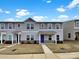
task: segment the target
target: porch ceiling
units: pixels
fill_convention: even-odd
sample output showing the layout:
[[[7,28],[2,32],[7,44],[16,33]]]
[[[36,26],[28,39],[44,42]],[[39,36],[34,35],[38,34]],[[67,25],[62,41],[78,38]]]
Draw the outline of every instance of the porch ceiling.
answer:
[[[40,31],[37,33],[42,34],[49,35],[53,35],[57,32],[53,31]]]
[[[11,33],[17,34],[22,32],[20,31],[15,31]]]

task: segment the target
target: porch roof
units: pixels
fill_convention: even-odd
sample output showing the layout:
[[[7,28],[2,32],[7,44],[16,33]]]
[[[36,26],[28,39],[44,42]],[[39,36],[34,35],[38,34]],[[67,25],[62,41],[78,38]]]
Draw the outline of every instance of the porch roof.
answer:
[[[40,31],[37,33],[42,34],[49,35],[53,35],[57,32],[53,31]]]

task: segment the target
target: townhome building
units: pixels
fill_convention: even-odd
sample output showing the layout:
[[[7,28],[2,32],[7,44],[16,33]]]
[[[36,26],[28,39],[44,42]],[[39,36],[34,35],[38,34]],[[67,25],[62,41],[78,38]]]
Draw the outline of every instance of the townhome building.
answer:
[[[75,19],[77,20],[72,20],[64,22],[63,26],[64,32],[64,40],[79,40],[79,20]]]
[[[22,22],[13,22],[9,21],[11,22],[7,21],[6,22],[2,21],[0,23],[0,43],[2,44],[9,43],[13,44],[17,43],[18,44],[30,42],[35,42],[40,44],[43,43],[51,43],[59,41],[57,42],[63,42],[63,22],[37,22],[31,18],[29,18],[24,21]],[[76,25],[75,29],[79,28],[77,26]]]

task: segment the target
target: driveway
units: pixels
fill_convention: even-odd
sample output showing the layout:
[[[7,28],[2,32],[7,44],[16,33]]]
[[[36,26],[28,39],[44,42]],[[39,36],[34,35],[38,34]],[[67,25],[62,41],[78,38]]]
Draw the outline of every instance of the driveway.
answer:
[[[56,53],[54,54],[58,56],[62,59],[74,59],[79,58],[79,52],[76,52],[72,53]]]

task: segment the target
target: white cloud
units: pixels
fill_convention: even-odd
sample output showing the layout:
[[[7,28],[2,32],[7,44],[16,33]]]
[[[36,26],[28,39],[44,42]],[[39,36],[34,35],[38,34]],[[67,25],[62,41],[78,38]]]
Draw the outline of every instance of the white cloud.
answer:
[[[60,15],[56,18],[51,20],[54,21],[61,21],[59,22],[68,21],[70,19],[69,16],[65,15]]]
[[[66,15],[61,15],[59,16],[58,17],[58,18],[63,19],[68,19],[70,17]]]
[[[78,14],[77,16],[74,16],[74,19],[79,19],[79,18]]]
[[[3,13],[3,11],[4,10],[0,9],[0,13]]]
[[[76,7],[79,3],[79,0],[73,0],[67,7],[67,8],[71,9]]]
[[[10,14],[10,11],[5,10],[1,9],[0,8],[0,13],[6,14]]]
[[[20,11],[20,9],[16,9],[16,11]]]
[[[17,18],[21,18],[21,17],[29,15],[31,13],[27,10],[23,9],[19,10],[19,9],[15,11],[17,11],[16,16]]]
[[[10,14],[10,11],[5,11],[6,14]]]
[[[53,1],[49,0],[47,1],[45,2],[47,3],[51,3]]]
[[[46,21],[48,17],[46,16],[33,16],[32,18],[36,21],[41,21],[39,22],[43,21]]]
[[[47,3],[51,3],[53,1],[51,0],[42,0]]]
[[[57,11],[62,13],[66,11],[65,7],[64,9],[63,6],[60,7],[56,9]]]
[[[15,19],[13,18],[8,18],[3,21],[15,21]]]

